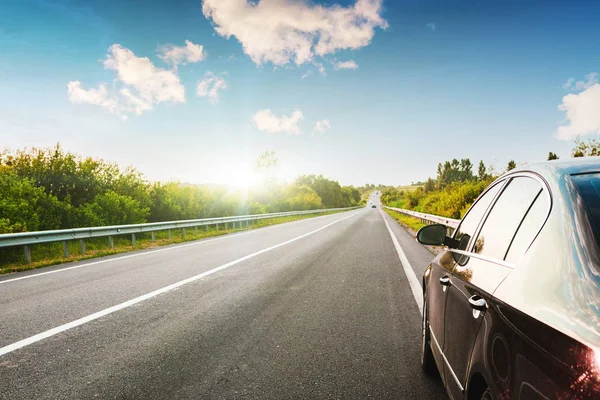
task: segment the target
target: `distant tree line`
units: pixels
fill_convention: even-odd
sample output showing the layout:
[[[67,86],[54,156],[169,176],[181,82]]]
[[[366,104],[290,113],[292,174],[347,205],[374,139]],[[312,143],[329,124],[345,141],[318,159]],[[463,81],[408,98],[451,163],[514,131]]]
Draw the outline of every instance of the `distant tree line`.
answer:
[[[461,218],[473,202],[486,187],[501,174],[494,171],[494,167],[486,167],[483,161],[479,162],[476,175],[473,171],[474,167],[469,158],[464,159],[455,159],[438,164],[436,178],[430,178],[419,187],[407,189],[396,187],[386,187],[382,192],[381,200],[386,205],[454,218]],[[593,138],[585,142],[577,138],[571,156],[578,157],[596,156],[600,155],[600,143]],[[507,165],[505,171],[509,171],[517,167],[515,160],[510,160]],[[547,160],[556,160],[560,158],[555,153],[549,151]]]
[[[319,175],[304,175],[291,184],[278,183],[270,173],[279,164],[275,154],[267,152],[258,158],[256,168],[265,178],[264,184],[244,190],[220,186],[191,185],[178,182],[149,182],[134,168],[120,168],[117,164],[89,157],[82,157],[63,150],[59,144],[52,148],[35,148],[0,152],[0,233],[154,222],[247,214],[356,206],[361,202],[362,192],[357,188],[345,186]]]

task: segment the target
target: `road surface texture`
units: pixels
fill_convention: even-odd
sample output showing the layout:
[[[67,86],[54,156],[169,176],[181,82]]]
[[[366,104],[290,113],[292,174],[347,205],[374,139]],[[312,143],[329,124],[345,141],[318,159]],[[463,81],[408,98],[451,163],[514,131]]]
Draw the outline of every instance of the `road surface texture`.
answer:
[[[404,268],[384,220],[388,223],[418,279],[433,256],[393,221],[378,207],[319,217],[211,239],[0,277],[0,399],[74,398],[205,399],[255,398],[260,399],[314,398],[319,399],[446,399],[445,391],[438,379],[427,378],[420,370],[420,312]]]

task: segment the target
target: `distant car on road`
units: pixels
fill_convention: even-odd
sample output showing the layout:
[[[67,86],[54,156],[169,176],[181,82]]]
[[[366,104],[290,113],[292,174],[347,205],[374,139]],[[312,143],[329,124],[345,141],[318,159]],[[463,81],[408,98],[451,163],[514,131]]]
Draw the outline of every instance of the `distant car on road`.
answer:
[[[447,245],[426,269],[423,277],[422,366],[427,373],[439,373],[452,399],[600,399],[600,157],[566,162],[543,163],[512,170],[492,183],[470,208],[453,235],[447,237],[444,225],[428,225],[416,233],[420,244]]]
[[[373,208],[376,208],[376,205],[374,204],[373,203],[371,207]]]

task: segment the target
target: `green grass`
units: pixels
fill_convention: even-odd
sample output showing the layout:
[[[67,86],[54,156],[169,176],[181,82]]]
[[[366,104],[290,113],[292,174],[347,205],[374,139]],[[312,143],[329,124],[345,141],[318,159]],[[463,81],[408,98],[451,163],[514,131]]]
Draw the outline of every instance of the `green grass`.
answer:
[[[409,228],[414,231],[418,231],[422,227],[427,225],[423,223],[419,219],[400,213],[384,208],[385,211],[393,218],[397,221],[403,226]]]
[[[154,248],[162,246],[224,235],[231,233],[294,221],[338,213],[342,211],[335,211],[325,213],[265,219],[255,222],[247,227],[232,229],[231,223],[226,231],[224,224],[219,224],[219,231],[213,225],[207,230],[203,227],[198,227],[198,234],[194,228],[187,228],[185,238],[181,229],[171,231],[171,239],[168,235],[168,231],[155,231],[155,241],[151,241],[151,233],[136,234],[136,245],[131,245],[131,235],[113,237],[114,249],[109,248],[108,238],[86,239],[85,244],[85,254],[80,253],[79,241],[68,241],[69,257],[63,257],[63,246],[62,242],[35,245],[31,247],[32,263],[25,263],[23,246],[0,249],[0,274],[36,269],[59,264],[89,259],[144,249]]]

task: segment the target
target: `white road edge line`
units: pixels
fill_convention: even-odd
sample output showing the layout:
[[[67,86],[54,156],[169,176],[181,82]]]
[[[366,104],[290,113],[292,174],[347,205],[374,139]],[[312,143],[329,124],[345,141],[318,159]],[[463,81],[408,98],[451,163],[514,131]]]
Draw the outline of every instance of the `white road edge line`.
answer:
[[[423,293],[422,288],[418,280],[414,271],[400,245],[396,237],[392,231],[390,225],[385,217],[384,212],[380,208],[379,210],[382,216],[383,220],[390,235],[392,239],[393,243],[402,265],[404,271],[407,277],[411,290],[421,314],[423,313]]]
[[[8,283],[42,276],[91,266],[111,262],[118,261],[130,258],[143,256],[151,254],[194,246],[225,239],[242,236],[253,233],[258,232],[277,227],[284,226],[285,224],[277,224],[257,229],[253,229],[248,231],[237,233],[231,235],[227,234],[216,238],[203,240],[194,241],[191,243],[181,244],[166,248],[151,250],[144,252],[91,262],[79,265],[24,276],[5,280],[0,280],[0,285]],[[291,222],[297,222],[309,220],[314,220],[318,218],[326,217],[334,214],[330,214]]]
[[[237,259],[210,270],[143,295],[100,311],[68,323],[0,348],[0,357],[9,353],[53,336],[76,327],[82,325],[136,304],[165,293],[182,286],[200,279],[267,252],[294,242],[323,230],[337,223],[356,216],[363,213],[354,213],[351,215],[337,220],[317,229],[297,237]]]

